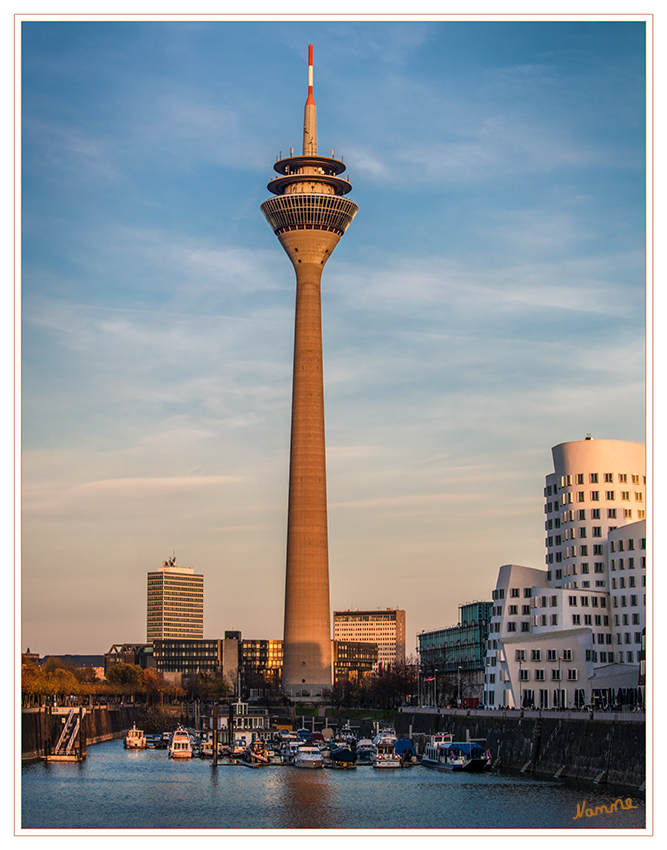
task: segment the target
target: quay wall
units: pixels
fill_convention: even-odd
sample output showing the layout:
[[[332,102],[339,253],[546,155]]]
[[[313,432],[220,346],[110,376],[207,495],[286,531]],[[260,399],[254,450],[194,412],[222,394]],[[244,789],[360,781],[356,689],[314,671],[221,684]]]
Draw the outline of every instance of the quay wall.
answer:
[[[69,709],[62,708],[54,709],[41,707],[37,709],[22,709],[22,761],[30,761],[46,757],[55,745],[62,726],[62,718],[67,716]],[[86,707],[83,722],[84,741],[86,745],[122,737],[137,719],[138,707],[133,705]]]
[[[455,740],[466,740],[467,731],[471,739],[484,739],[481,745],[490,750],[494,765],[520,770],[537,775],[603,782],[613,785],[641,788],[645,781],[645,721],[639,720],[590,718],[586,713],[583,717],[571,717],[567,713],[526,717],[516,712],[498,712],[497,715],[442,711],[430,713],[402,711],[397,714],[395,726],[398,734],[412,737],[418,752],[422,753],[428,736],[440,732],[453,734]]]

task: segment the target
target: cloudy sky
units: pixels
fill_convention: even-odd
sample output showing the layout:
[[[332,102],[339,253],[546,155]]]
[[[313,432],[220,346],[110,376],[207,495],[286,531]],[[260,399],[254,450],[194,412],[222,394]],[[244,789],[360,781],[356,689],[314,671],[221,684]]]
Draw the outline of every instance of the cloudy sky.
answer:
[[[459,604],[489,597],[500,565],[512,562],[540,568],[544,562],[543,487],[555,444],[587,437],[644,442],[645,35],[643,22],[36,22],[23,23],[22,648],[47,653],[103,653],[115,642],[145,640],[146,573],[175,551],[179,563],[205,575],[205,637],[239,628],[247,638],[282,638],[294,289],[292,266],[259,211],[277,154],[299,147],[307,82],[307,45],[314,42],[319,148],[347,163],[359,212],[323,275],[323,305],[332,607],[405,607],[411,652],[418,631],[456,624]]]

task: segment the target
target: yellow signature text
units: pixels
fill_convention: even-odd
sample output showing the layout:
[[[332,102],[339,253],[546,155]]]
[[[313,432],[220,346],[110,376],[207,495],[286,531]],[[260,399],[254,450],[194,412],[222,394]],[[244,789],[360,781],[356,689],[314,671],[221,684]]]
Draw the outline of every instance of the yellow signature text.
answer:
[[[597,816],[601,814],[607,814],[616,812],[620,809],[635,809],[639,807],[633,804],[632,798],[629,797],[624,800],[619,798],[609,805],[597,805],[594,809],[590,807],[586,807],[585,799],[581,804],[577,804],[577,813],[572,819],[576,819],[585,817],[589,818]]]

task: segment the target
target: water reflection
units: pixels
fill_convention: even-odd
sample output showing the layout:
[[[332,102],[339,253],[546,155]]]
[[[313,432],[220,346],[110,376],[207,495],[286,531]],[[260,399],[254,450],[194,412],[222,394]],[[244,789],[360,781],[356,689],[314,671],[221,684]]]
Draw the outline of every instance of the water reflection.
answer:
[[[280,766],[255,769],[226,765],[213,769],[206,760],[178,761],[167,758],[165,751],[125,752],[121,741],[90,746],[86,760],[80,764],[36,763],[22,768],[22,793],[23,829],[72,829],[189,829],[319,829],[412,830],[435,829],[544,829],[599,830],[643,829],[645,814],[644,800],[638,795],[631,795],[637,809],[602,812],[593,817],[575,817],[586,800],[586,808],[594,812],[597,806],[610,806],[619,795],[609,788],[531,779],[523,775],[492,773],[474,775],[440,772],[421,767],[390,771],[361,767],[351,771],[311,770]]]

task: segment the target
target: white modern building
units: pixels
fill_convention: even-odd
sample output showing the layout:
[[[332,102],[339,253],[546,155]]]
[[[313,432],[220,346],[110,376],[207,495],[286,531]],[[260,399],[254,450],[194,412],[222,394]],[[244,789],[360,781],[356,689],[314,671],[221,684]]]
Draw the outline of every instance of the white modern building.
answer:
[[[492,598],[490,631],[487,649],[484,702],[489,706],[552,708],[573,708],[633,699],[637,688],[646,606],[645,454],[641,444],[586,439],[553,447],[554,473],[547,476],[545,490],[546,570],[507,564],[501,568]]]

